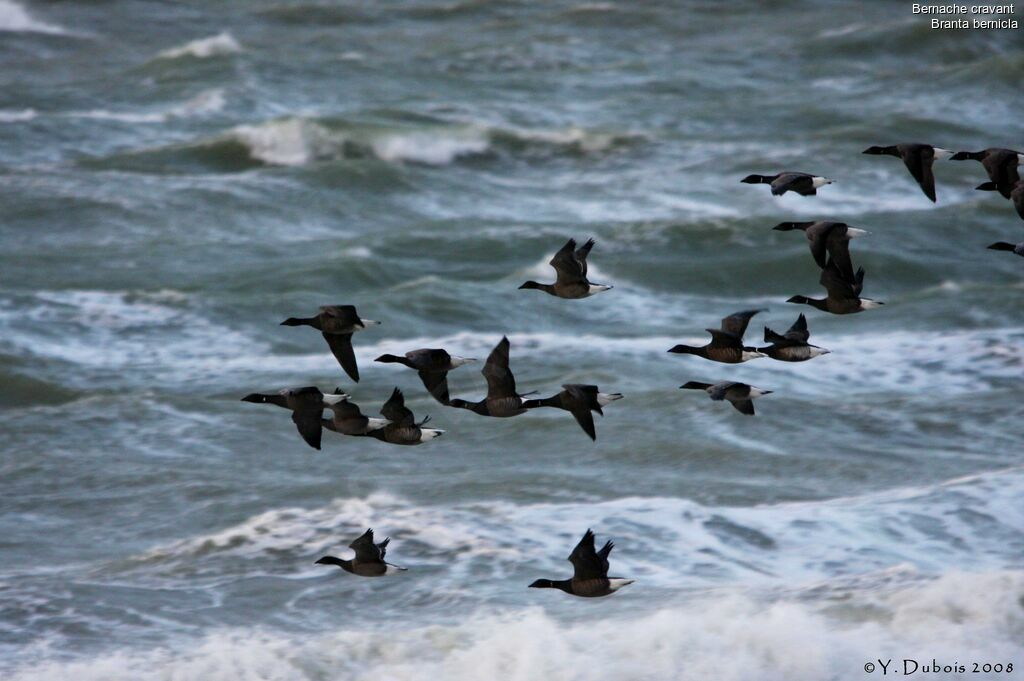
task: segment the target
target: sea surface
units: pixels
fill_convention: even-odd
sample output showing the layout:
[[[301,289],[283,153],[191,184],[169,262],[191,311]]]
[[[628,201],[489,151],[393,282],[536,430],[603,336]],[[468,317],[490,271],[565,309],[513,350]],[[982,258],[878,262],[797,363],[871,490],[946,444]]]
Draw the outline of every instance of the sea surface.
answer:
[[[665,2],[415,0],[329,3],[316,0],[0,2],[0,677],[8,681],[646,680],[865,680],[864,664],[877,658],[968,665],[967,671],[928,678],[1018,678],[1024,671],[1024,260],[984,249],[993,240],[1022,241],[1024,225],[1003,198],[973,189],[987,178],[977,162],[937,163],[938,204],[929,203],[898,159],[861,155],[866,146],[920,140],[953,150],[1024,146],[1024,32],[931,30],[906,2],[704,0]],[[505,333],[520,390],[552,395],[563,383],[586,382],[626,395],[598,417],[596,444],[561,410],[492,420],[434,403],[411,370],[371,360],[425,346],[482,359]],[[239,402],[246,393],[305,385],[344,389],[371,415],[397,385],[445,437],[414,449],[326,433],[321,453],[302,444],[285,410]],[[852,247],[880,309],[843,318],[784,303],[790,295],[822,293],[804,236],[770,229],[781,220],[841,219],[871,232]],[[700,343],[725,314],[760,307],[747,336],[758,344],[765,325],[782,332],[805,310],[814,342],[833,353],[800,365],[761,359],[736,367],[665,353],[674,343]],[[588,527],[615,543],[611,572],[637,581],[611,598],[590,601],[525,586],[538,577],[568,577],[567,554]],[[316,331],[278,326],[330,303],[349,303],[382,324],[355,336],[362,382],[348,380]],[[547,260],[569,238],[596,238],[589,276],[615,289],[585,301],[565,301],[517,288],[525,280],[553,281]],[[368,526],[392,539],[387,557],[410,570],[393,579],[362,579],[313,563],[321,554],[338,554]],[[679,384],[736,379],[770,390],[752,419]],[[739,178],[784,169],[812,171],[837,180],[814,197],[776,196]],[[477,400],[486,389],[477,364],[450,374],[452,395]],[[972,663],[1014,663],[1014,674],[970,673]]]

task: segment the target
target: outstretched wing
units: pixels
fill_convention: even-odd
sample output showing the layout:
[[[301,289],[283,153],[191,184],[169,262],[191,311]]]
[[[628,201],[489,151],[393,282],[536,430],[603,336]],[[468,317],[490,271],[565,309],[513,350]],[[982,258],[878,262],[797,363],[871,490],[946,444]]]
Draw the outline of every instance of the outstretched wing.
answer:
[[[711,347],[728,348],[726,347],[738,348],[742,348],[742,338],[721,330],[709,328],[705,330],[712,335],[712,339],[710,343]]]
[[[741,341],[751,318],[763,310],[758,309],[756,310],[750,310],[734,313],[726,317],[721,320],[721,331],[736,337],[740,341]]]
[[[585,280],[586,271],[585,260],[581,260],[577,255],[575,239],[570,239],[553,257],[548,263],[557,271],[557,282],[565,284],[578,283]]]
[[[747,399],[743,400],[730,401],[731,403],[737,410],[746,415],[755,415],[754,405],[752,400]]]
[[[803,342],[806,343],[809,339],[809,332],[806,318],[804,314],[800,314],[798,318],[784,335],[786,339]]]
[[[424,386],[436,400],[443,404],[447,405],[450,401],[449,391],[447,381],[447,372],[429,371],[419,371],[418,374]]]
[[[854,299],[858,297],[854,289],[855,282],[850,281],[844,277],[836,265],[830,261],[822,272],[819,282],[827,291],[829,297],[840,299]]]
[[[396,387],[388,400],[383,406],[380,413],[395,426],[410,426],[414,425],[414,413],[404,405],[404,396],[400,389]]]
[[[900,149],[902,160],[911,174],[931,201],[936,202],[934,175],[932,171],[933,155],[926,159],[922,153],[923,148],[918,145],[910,145]]]
[[[359,374],[355,356],[351,341],[352,333],[338,334],[322,333],[332,353],[335,357],[348,376],[358,383],[359,380]]]
[[[580,266],[582,276],[585,280],[588,271],[587,260],[588,254],[595,244],[594,239],[590,238],[583,246],[575,251],[575,257]]]
[[[382,550],[374,543],[374,535],[372,529],[367,529],[365,533],[348,545],[355,553],[355,561],[361,563],[366,563],[383,562]]]
[[[300,435],[307,444],[317,450],[321,449],[322,426],[321,422],[322,414],[322,409],[317,411],[312,410],[292,411],[292,419],[295,424]]]
[[[517,396],[515,380],[509,368],[510,343],[506,336],[497,344],[488,357],[481,372],[487,381],[488,387],[487,399],[495,399],[513,397]]]
[[[608,541],[599,553],[595,549],[595,538],[593,533],[589,528],[568,558],[574,567],[574,580],[585,580],[606,578],[609,567],[608,557],[614,545]]]
[[[390,537],[387,537],[381,542],[375,545],[379,551],[380,560],[383,561],[385,557],[386,553],[386,548],[390,541]]]

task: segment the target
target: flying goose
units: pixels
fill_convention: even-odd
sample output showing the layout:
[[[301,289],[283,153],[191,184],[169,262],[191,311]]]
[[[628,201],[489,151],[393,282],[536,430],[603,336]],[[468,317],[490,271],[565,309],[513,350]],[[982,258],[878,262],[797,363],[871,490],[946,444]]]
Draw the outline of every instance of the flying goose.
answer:
[[[827,290],[827,297],[823,299],[813,299],[800,295],[793,296],[786,301],[790,303],[805,304],[833,314],[852,314],[875,308],[885,304],[882,302],[860,297],[863,286],[864,272],[863,268],[859,268],[852,280],[845,278],[833,261],[829,261],[822,273],[818,282]]]
[[[743,345],[742,339],[751,317],[764,310],[749,310],[732,314],[722,319],[720,329],[706,329],[712,336],[712,340],[705,346],[697,347],[680,344],[673,347],[667,352],[681,354],[691,354],[722,363],[740,363],[765,356],[753,347],[747,347]]]
[[[323,428],[345,435],[356,436],[365,435],[371,431],[381,429],[392,423],[387,419],[368,417],[363,415],[358,405],[346,399],[327,406],[333,411],[331,419],[321,419],[321,424]]]
[[[487,396],[478,402],[470,402],[460,399],[451,399],[448,406],[469,410],[481,415],[496,417],[512,417],[526,412],[521,394],[517,393],[515,379],[509,368],[510,341],[504,336],[489,355],[481,372],[486,379],[488,387]]]
[[[320,307],[317,315],[309,318],[288,318],[280,325],[293,326],[310,326],[321,331],[332,352],[346,373],[355,381],[359,382],[359,373],[351,341],[353,333],[363,330],[368,326],[381,324],[381,322],[360,318],[354,305],[330,305]]]
[[[720,401],[724,400],[730,402],[735,409],[746,415],[755,415],[753,400],[759,397],[774,392],[769,390],[763,390],[747,384],[738,382],[721,382],[714,384],[691,381],[679,387],[683,389],[694,389],[705,390],[713,401]]]
[[[419,349],[407,352],[402,357],[386,353],[375,359],[376,362],[387,363],[398,363],[417,371],[422,383],[435,399],[446,406],[450,400],[447,382],[447,373],[465,364],[478,361],[476,359],[453,356],[443,349]]]
[[[275,394],[252,393],[242,398],[244,402],[273,404],[292,411],[292,419],[305,442],[314,449],[321,450],[321,421],[323,408],[343,402],[348,396],[339,392],[326,395],[313,385],[300,388],[284,389]]]
[[[990,181],[978,186],[977,190],[992,191],[999,191],[1004,198],[1010,198],[1014,186],[1020,179],[1018,167],[1024,159],[1024,155],[1017,151],[1003,148],[989,148],[978,152],[958,152],[952,156],[952,160],[973,160],[980,161],[988,174]]]
[[[527,409],[542,407],[550,407],[562,409],[571,412],[578,423],[591,439],[596,441],[596,434],[592,411],[603,415],[603,407],[624,396],[619,393],[601,393],[596,385],[567,384],[562,386],[563,390],[552,397],[525,401],[522,406]]]
[[[802,362],[831,352],[831,351],[808,343],[809,335],[805,314],[800,314],[798,318],[785,334],[780,335],[766,326],[764,330],[764,341],[773,345],[757,349],[775,360],[791,362]]]
[[[342,559],[328,555],[317,560],[315,564],[336,565],[347,572],[364,577],[376,577],[395,574],[407,569],[385,562],[386,548],[390,541],[389,537],[377,544],[374,543],[374,534],[372,529],[367,529],[363,535],[351,542],[349,546],[355,553],[353,559]]]
[[[556,271],[557,276],[555,284],[543,284],[530,280],[521,285],[519,289],[537,289],[557,297],[568,299],[582,299],[609,290],[612,286],[591,283],[587,278],[587,256],[596,242],[591,238],[580,248],[576,250],[576,240],[570,239],[553,257],[549,263]]]
[[[581,597],[606,597],[635,581],[631,579],[607,577],[609,566],[608,557],[615,545],[609,540],[600,551],[595,551],[595,536],[589,528],[568,558],[574,568],[573,578],[561,580],[538,579],[529,585],[530,588],[552,588],[561,590],[568,594]]]
[[[383,427],[367,431],[366,436],[397,445],[418,445],[443,435],[445,431],[438,429],[422,427],[430,420],[430,416],[424,417],[421,421],[416,422],[412,411],[404,405],[404,397],[401,391],[396,387],[391,396],[381,409],[381,413],[389,423]]]
[[[834,182],[828,178],[801,172],[783,172],[778,174],[769,176],[753,174],[748,176],[741,180],[742,183],[753,184],[770,184],[772,195],[783,195],[790,190],[803,196],[817,195],[817,189]]]
[[[772,229],[779,231],[803,230],[809,242],[810,250],[815,261],[822,270],[826,267],[829,257],[836,263],[842,273],[850,279],[855,278],[849,251],[849,241],[854,238],[866,235],[868,231],[852,227],[843,222],[821,221],[813,222],[781,222]]]
[[[862,152],[863,154],[896,156],[901,159],[924,193],[932,202],[936,202],[935,183],[932,167],[934,160],[947,160],[955,157],[952,151],[926,144],[913,143],[888,146],[872,146]]]

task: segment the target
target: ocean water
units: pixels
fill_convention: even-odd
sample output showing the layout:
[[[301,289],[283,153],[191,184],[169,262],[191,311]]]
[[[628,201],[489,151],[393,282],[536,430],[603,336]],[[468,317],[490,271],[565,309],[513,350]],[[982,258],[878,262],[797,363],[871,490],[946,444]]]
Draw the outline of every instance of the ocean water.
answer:
[[[1024,262],[984,248],[995,240],[1021,241],[1022,225],[1004,199],[972,189],[986,177],[977,162],[936,164],[939,203],[930,204],[898,160],[860,155],[869,145],[921,140],[953,150],[1024,146],[1024,42],[1019,31],[934,31],[903,2],[550,2],[454,0],[62,3],[0,0],[0,678],[26,680],[459,680],[865,679],[864,663],[891,658],[969,666],[940,678],[1008,678],[1007,673],[969,673],[972,662],[1024,665],[1024,401]],[[433,346],[480,359],[506,333],[520,390],[552,394],[565,382],[589,382],[627,396],[606,409],[593,444],[566,413],[547,409],[508,420],[438,406],[408,369],[372,363],[379,354]],[[448,433],[417,449],[325,434],[321,453],[304,446],[284,411],[239,402],[245,393],[312,384],[345,390],[371,414],[398,385],[414,411]],[[852,245],[867,273],[865,295],[888,303],[863,315],[835,317],[783,302],[793,294],[818,295],[818,273],[801,235],[770,230],[780,220],[840,219],[872,232]],[[834,352],[801,365],[759,360],[735,367],[664,352],[677,342],[699,342],[724,314],[759,306],[749,339],[807,313],[813,342]],[[611,571],[637,582],[612,598],[590,601],[524,587],[536,578],[569,576],[565,558],[586,527],[615,542]],[[351,303],[382,324],[355,337],[363,381],[351,383],[314,331],[277,325],[329,303]],[[549,256],[568,238],[595,238],[590,278],[616,287],[587,301],[565,301],[517,288],[526,279],[550,280]],[[396,578],[369,581],[313,564],[323,553],[338,553],[368,526],[392,538],[388,558],[410,569]],[[738,179],[782,169],[807,170],[837,179],[816,197],[775,197]],[[729,379],[773,390],[750,419],[679,384]],[[451,394],[477,400],[486,386],[474,366],[450,374]]]

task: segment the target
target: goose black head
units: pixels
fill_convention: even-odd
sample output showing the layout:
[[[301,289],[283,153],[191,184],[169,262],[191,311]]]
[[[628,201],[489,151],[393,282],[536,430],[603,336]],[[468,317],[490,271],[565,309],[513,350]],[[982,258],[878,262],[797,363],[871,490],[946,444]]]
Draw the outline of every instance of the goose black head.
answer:
[[[245,396],[240,400],[244,402],[259,403],[264,403],[267,401],[267,397],[268,396],[256,393]]]
[[[543,285],[537,282],[531,280],[522,284],[518,289],[542,289]]]

